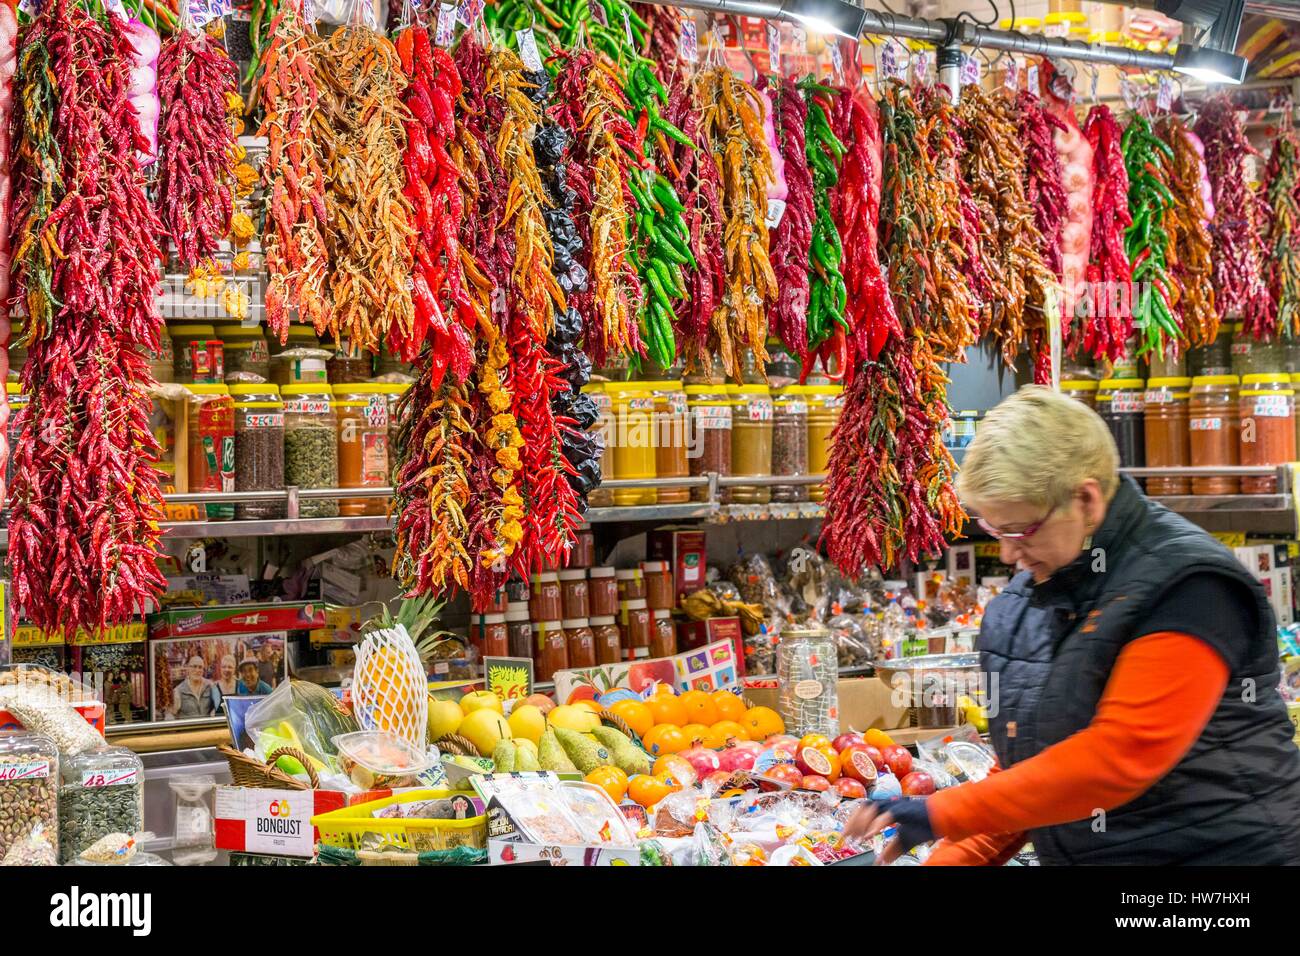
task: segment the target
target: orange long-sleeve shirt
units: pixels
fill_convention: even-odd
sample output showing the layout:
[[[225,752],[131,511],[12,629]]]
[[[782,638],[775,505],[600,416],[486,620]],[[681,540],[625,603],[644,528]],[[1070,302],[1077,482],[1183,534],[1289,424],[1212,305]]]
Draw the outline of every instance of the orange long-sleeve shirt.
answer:
[[[940,791],[928,800],[933,831],[944,840],[926,862],[931,865],[974,865],[1006,862],[1023,844],[1028,830],[1088,818],[1096,809],[1109,810],[1133,800],[1171,770],[1198,738],[1224,693],[1230,671],[1224,659],[1204,641],[1181,632],[1157,632],[1132,641],[1119,655],[1095,715],[1088,727],[1034,756],[984,780]]]

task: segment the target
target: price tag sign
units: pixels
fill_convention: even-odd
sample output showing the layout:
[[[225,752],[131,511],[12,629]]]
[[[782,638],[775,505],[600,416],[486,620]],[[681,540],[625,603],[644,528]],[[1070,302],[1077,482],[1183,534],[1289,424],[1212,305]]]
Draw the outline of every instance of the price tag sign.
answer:
[[[959,85],[964,86],[970,86],[979,84],[981,77],[981,67],[980,60],[976,56],[963,53],[959,67]]]
[[[768,46],[770,69],[773,73],[780,73],[780,30],[774,23],[768,23],[766,30],[766,34]]]
[[[836,77],[840,79],[843,75],[843,65],[842,56],[839,49],[838,44],[832,44],[829,50],[833,69]]]
[[[628,9],[625,7],[622,11],[622,16],[625,33],[625,38],[626,42],[629,47],[635,47],[636,43],[633,32]]]
[[[785,213],[788,204],[783,200],[769,198],[767,201],[766,225],[769,230],[774,229],[779,224]]]
[[[679,40],[679,55],[685,62],[694,63],[698,62],[698,36],[696,23],[694,17],[688,14],[683,18],[681,32]]]
[[[374,5],[373,0],[366,0],[362,7],[364,14],[364,22],[371,30],[377,30],[378,26],[377,13]]]
[[[439,6],[435,37],[436,44],[440,47],[446,48],[450,47],[454,39],[457,16],[457,6]]]
[[[902,79],[905,73],[905,67],[902,62],[901,49],[893,39],[886,41],[881,51],[881,69],[885,78],[890,79]]]
[[[543,66],[533,30],[529,28],[514,31],[521,59],[525,68],[531,72],[537,72],[542,70]]]
[[[1036,96],[1040,93],[1039,78],[1039,68],[1036,62],[1028,66],[1027,71],[1027,89]]]
[[[125,21],[129,19],[129,16],[124,9],[121,0],[106,0],[104,7],[106,12],[116,16]]]
[[[81,787],[86,788],[99,788],[113,786],[134,786],[138,779],[138,772],[134,769],[124,771],[120,770],[112,771],[84,771],[81,776]]]
[[[1046,24],[1043,29],[1043,33],[1045,37],[1063,38],[1067,37],[1069,33],[1069,26],[1068,22],[1053,23]]]
[[[1157,92],[1157,104],[1158,108],[1164,111],[1169,111],[1172,106],[1173,86],[1169,77],[1165,75],[1161,75],[1158,79]]]
[[[0,766],[0,781],[12,781],[48,777],[50,773],[50,762],[46,760],[30,760]]]
[[[1130,110],[1135,109],[1136,103],[1136,94],[1132,83],[1126,77],[1120,79],[1120,84],[1122,97],[1126,106]]]
[[[39,0],[20,0],[18,7],[18,11],[29,17],[35,17],[40,8],[40,4]]]
[[[797,26],[793,28],[792,35],[794,50],[801,55],[806,55],[808,51],[807,42],[807,32],[801,27]]]
[[[921,51],[915,55],[913,63],[913,75],[915,83],[922,84],[927,80],[932,55],[931,51]]]
[[[1019,87],[1019,61],[1013,57],[1007,61],[1007,65],[1004,75],[1004,86],[1011,91],[1017,91]]]
[[[188,5],[191,18],[196,26],[202,27],[213,20],[220,18],[224,13],[224,0],[192,0]],[[126,15],[122,8],[121,0],[116,0],[116,11],[110,8],[110,12],[116,13],[125,19]]]
[[[481,17],[484,9],[484,0],[463,0],[458,10],[458,18],[464,25],[471,28],[475,26]]]

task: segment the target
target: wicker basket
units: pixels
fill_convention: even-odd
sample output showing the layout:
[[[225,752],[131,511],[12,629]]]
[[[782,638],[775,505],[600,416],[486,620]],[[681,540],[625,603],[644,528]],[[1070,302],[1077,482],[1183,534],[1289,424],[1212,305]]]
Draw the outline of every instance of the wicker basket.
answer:
[[[624,720],[608,710],[602,710],[598,715],[602,721],[618,730],[630,739],[635,746],[643,749],[641,742],[639,737]]]
[[[478,750],[469,740],[461,736],[452,734],[439,738],[435,743],[441,752],[454,755],[474,757],[484,756]]]
[[[227,759],[234,785],[244,787],[301,790],[313,789],[319,786],[319,779],[307,755],[294,748],[280,748],[271,753],[267,763],[222,744],[217,750]],[[310,783],[304,783],[275,767],[275,762],[282,756],[289,756],[299,761],[306,769]]]

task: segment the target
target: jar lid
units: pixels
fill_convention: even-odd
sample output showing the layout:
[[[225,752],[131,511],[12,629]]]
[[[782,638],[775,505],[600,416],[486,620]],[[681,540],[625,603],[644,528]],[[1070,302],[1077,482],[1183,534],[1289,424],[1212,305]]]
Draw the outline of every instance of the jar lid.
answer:
[[[263,334],[260,326],[251,326],[247,327],[237,324],[224,324],[215,326],[215,331],[219,336],[226,337],[262,338]]]
[[[319,341],[314,329],[310,325],[292,324],[288,327],[287,340],[303,339],[301,340],[311,340],[314,344]]]
[[[644,573],[661,573],[669,571],[669,563],[666,561],[646,561],[641,563],[641,568]]]
[[[594,393],[604,391],[606,390],[606,383],[593,381],[585,384],[581,387],[581,392],[586,393]]]
[[[558,572],[558,578],[562,581],[585,580],[587,576],[586,569],[569,569]]]
[[[637,648],[631,648],[627,649],[628,659],[637,659],[648,658],[650,655],[650,647],[639,647]]]
[[[1293,396],[1295,393],[1293,389],[1288,388],[1284,389],[1242,389],[1239,394],[1243,397],[1276,396]]]
[[[1215,385],[1235,385],[1239,384],[1239,380],[1237,376],[1233,375],[1210,375],[1208,376],[1197,376],[1193,378],[1192,383],[1193,387]]]
[[[280,394],[279,386],[271,383],[242,383],[230,385],[229,388],[230,394],[235,395],[270,394]]]
[[[370,404],[366,401],[330,401],[330,408],[368,408]]]
[[[185,336],[207,336],[211,337],[216,335],[215,326],[208,324],[186,324],[173,326],[169,329],[169,333],[174,337]]]
[[[771,395],[771,389],[766,385],[759,385],[744,384],[729,386],[729,389],[734,390],[734,393],[740,395]]]
[[[225,384],[217,383],[197,383],[184,386],[192,393],[198,395],[229,395],[230,393],[228,388]]]
[[[617,580],[636,580],[642,578],[642,571],[639,567],[635,569],[620,569],[616,571],[615,576]]]
[[[1147,385],[1148,388],[1169,388],[1186,387],[1191,385],[1192,381],[1191,377],[1156,377],[1148,380]]]
[[[507,622],[527,621],[530,620],[530,613],[528,604],[525,602],[513,602],[508,605],[504,617]]]
[[[544,572],[533,573],[530,580],[534,583],[539,583],[558,580],[558,576],[557,572],[548,571]]]
[[[801,394],[818,395],[841,395],[844,391],[844,387],[840,385],[806,385],[797,387],[802,390]]]
[[[670,618],[672,613],[670,609],[655,609],[652,615],[656,618]]]
[[[234,403],[234,407],[238,409],[256,408],[275,409],[283,409],[283,404],[277,400],[275,401],[238,401]]]
[[[1244,322],[1235,322],[1230,324],[1234,333],[1240,333],[1245,330],[1245,326]]]
[[[648,391],[647,383],[639,381],[610,381],[605,383],[605,387],[607,391],[615,392],[630,391]]]
[[[280,393],[283,395],[311,395],[330,394],[330,387],[328,383],[320,382],[318,383],[298,383],[279,386]]]
[[[1241,385],[1262,384],[1269,384],[1275,382],[1284,382],[1292,380],[1290,374],[1281,371],[1274,373],[1257,373],[1247,374],[1241,377]]]
[[[829,629],[818,627],[802,627],[798,628],[790,628],[784,629],[781,633],[781,640],[817,638],[829,638],[833,635]]]
[[[16,382],[7,382],[5,383],[6,387],[6,393],[9,395],[15,395],[22,394],[22,387],[20,383]]]
[[[658,391],[671,390],[682,390],[683,388],[681,381],[672,381],[665,380],[661,381],[642,381],[638,383],[642,388]]]
[[[541,630],[562,630],[562,625],[560,621],[539,622],[535,621],[532,624],[532,630],[536,631]]]
[[[1112,378],[1102,380],[1098,386],[1099,390],[1138,389],[1144,387],[1144,381],[1139,378]]]
[[[387,386],[383,384],[369,383],[349,383],[345,384],[337,384],[330,386],[335,395],[364,395],[385,394]]]
[[[713,385],[709,385],[693,384],[684,386],[685,393],[689,395],[718,394],[725,394],[727,387],[724,382]]]
[[[588,619],[583,619],[564,619],[561,623],[563,629],[570,630],[588,627]]]
[[[615,577],[616,573],[614,568],[605,566],[587,568],[588,577],[593,578],[598,578]]]
[[[589,625],[594,626],[611,626],[615,624],[615,618],[612,616],[593,616],[588,619]]]
[[[647,609],[647,603],[646,599],[632,599],[621,602],[622,608],[626,610],[632,610]]]
[[[1060,386],[1062,390],[1089,391],[1094,391],[1098,389],[1098,381],[1090,379],[1072,379],[1060,381]]]

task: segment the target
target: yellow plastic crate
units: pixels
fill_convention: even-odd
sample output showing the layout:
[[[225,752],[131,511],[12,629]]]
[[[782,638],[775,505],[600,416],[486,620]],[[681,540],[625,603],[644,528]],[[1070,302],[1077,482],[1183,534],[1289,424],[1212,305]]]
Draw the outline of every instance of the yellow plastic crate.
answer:
[[[426,789],[412,791],[316,815],[310,822],[318,829],[320,842],[325,845],[355,850],[377,850],[394,849],[416,852],[451,849],[462,846],[485,849],[487,838],[486,816],[482,815],[461,820],[435,820],[388,818],[375,818],[372,813],[390,805],[451,797],[454,791],[440,789]]]

